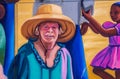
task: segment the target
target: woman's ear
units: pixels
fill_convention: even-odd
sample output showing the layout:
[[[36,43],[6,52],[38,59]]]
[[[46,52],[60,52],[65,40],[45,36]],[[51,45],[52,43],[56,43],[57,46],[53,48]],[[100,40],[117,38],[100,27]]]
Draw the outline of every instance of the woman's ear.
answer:
[[[38,36],[39,34],[39,27],[36,27],[35,31],[35,35]]]
[[[59,34],[60,36],[63,32],[62,28],[60,28],[59,30]]]
[[[60,29],[58,34],[61,35],[61,32]]]

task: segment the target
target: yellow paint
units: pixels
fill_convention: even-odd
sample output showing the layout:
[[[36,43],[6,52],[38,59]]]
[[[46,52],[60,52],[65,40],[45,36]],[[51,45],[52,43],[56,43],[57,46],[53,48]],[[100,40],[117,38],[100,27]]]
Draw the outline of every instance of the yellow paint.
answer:
[[[16,28],[15,33],[15,40],[16,38],[15,43],[15,55],[17,52],[19,47],[24,44],[27,40],[21,35],[21,30],[20,30],[22,25],[25,21],[27,19],[31,17],[32,17],[33,9],[33,3],[32,2],[28,3],[24,1],[23,3],[22,0],[20,1],[22,2],[18,2],[15,6],[15,11],[16,9],[15,14],[15,24],[16,22],[15,26],[15,30]]]
[[[90,65],[91,61],[97,53],[108,45],[108,39],[104,37],[101,36],[101,35],[93,33],[90,29],[89,29],[87,33],[85,33],[87,34],[83,36],[83,40],[84,44],[85,52],[86,61],[89,75],[89,79],[101,79],[101,78],[97,76],[94,73],[93,75],[92,68]],[[16,19],[15,26],[16,24],[15,29],[16,29],[15,34],[15,40],[16,38],[15,45],[15,53],[17,53],[18,48],[27,41],[21,34],[20,27],[21,29],[21,26],[26,19],[32,16],[33,10],[32,12],[33,8],[33,3],[31,3],[35,1],[33,0],[19,0],[21,1],[17,3],[16,6],[15,10],[16,10],[15,14],[16,18],[14,19]],[[110,17],[109,16],[109,12],[111,4],[115,2],[115,0],[103,1],[97,0],[99,1],[95,1],[95,4],[94,13],[93,17],[98,20],[101,24],[106,21],[108,20],[111,21]],[[110,72],[113,76],[114,74],[114,72],[109,70],[106,71]]]

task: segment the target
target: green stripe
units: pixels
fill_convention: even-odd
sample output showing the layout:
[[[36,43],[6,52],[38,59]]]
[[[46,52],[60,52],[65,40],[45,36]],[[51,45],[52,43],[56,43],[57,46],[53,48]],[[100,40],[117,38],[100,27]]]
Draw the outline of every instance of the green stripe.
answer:
[[[6,41],[5,34],[2,24],[0,22],[0,63],[3,64],[4,62],[5,51],[5,47]]]

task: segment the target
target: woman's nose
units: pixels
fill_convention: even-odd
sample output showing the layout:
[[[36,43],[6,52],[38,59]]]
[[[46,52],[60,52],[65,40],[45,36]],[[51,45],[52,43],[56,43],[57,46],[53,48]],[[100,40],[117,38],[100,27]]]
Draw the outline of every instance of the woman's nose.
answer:
[[[49,28],[48,31],[49,33],[53,33],[53,29],[51,28]]]

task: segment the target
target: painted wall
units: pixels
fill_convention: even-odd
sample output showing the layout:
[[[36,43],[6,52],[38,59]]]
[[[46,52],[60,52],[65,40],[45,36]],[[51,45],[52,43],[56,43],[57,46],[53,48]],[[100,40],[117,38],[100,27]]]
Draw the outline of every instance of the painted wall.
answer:
[[[102,35],[97,35],[95,34],[89,29],[87,33],[83,37],[84,46],[85,52],[86,61],[88,70],[89,79],[101,79],[98,76],[94,75],[92,71],[92,67],[90,65],[91,61],[97,53],[108,45],[108,39],[104,37],[100,36]],[[16,18],[15,23],[16,23],[15,26],[16,31],[15,36],[16,41],[15,42],[15,52],[17,53],[18,48],[24,43],[26,42],[26,39],[21,35],[21,31],[20,30],[21,26],[26,19],[32,16],[33,8],[33,0],[22,0],[18,2],[15,6],[16,6],[15,9],[16,10],[15,15],[16,16],[15,20]],[[111,4],[115,2],[115,0],[103,1],[102,1],[98,0],[100,1],[95,1],[94,12],[93,18],[94,16],[101,24],[105,21],[109,20],[111,21],[110,17],[109,16],[109,12]],[[114,75],[114,72],[110,70],[106,70],[109,72],[113,75]]]

